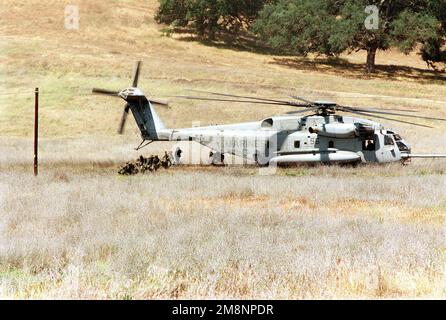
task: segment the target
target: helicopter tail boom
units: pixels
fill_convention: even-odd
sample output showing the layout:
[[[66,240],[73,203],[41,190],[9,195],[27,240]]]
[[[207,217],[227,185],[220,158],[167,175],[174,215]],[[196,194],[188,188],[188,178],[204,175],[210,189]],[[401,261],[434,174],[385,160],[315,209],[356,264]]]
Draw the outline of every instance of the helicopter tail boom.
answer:
[[[166,128],[160,117],[158,115],[150,102],[144,97],[140,97],[140,99],[127,101],[130,109],[141,133],[142,138],[146,140],[163,140],[162,133]]]

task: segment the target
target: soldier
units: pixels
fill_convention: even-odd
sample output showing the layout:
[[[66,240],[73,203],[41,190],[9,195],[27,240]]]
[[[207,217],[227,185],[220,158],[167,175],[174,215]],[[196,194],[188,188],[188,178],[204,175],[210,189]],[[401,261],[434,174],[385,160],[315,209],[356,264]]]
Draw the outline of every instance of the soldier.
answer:
[[[119,174],[124,175],[129,175],[129,167],[130,163],[128,162],[120,169]]]
[[[130,175],[137,174],[138,172],[138,170],[135,165],[129,162],[128,161],[124,167],[120,169],[118,173],[122,175]]]
[[[166,150],[165,153],[162,159],[161,160],[161,165],[164,169],[168,169],[172,164],[171,160],[168,153],[167,152]]]
[[[146,170],[144,168],[145,158],[141,155],[140,155],[136,162],[136,166],[139,167],[139,168],[142,173]]]
[[[127,162],[125,166],[124,164],[123,168],[122,166],[118,172],[118,174],[122,175],[126,175],[126,170],[127,172],[126,168],[128,164]]]
[[[173,153],[174,152],[170,151],[168,153],[169,158],[170,166],[173,166],[174,164],[174,158]]]
[[[153,170],[153,165],[154,157],[152,154],[147,160],[147,167],[150,172],[154,171]]]
[[[148,170],[151,171],[152,171],[151,168],[151,157],[154,157],[152,156],[148,158],[144,158],[143,164],[144,172]]]
[[[139,171],[137,167],[136,168],[135,164],[131,163],[129,165],[129,169],[130,175],[133,175],[138,173]]]
[[[153,160],[152,164],[153,163],[152,167],[154,171],[157,171],[159,168],[161,164],[160,165],[160,160],[158,156],[156,154],[153,159]]]

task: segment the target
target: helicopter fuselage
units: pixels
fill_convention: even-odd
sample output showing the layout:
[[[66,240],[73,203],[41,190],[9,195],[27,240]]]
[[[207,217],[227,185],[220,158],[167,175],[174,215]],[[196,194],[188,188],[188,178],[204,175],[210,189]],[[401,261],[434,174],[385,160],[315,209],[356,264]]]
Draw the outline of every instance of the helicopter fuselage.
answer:
[[[137,150],[155,141],[194,141],[211,148],[212,163],[224,161],[224,154],[230,154],[253,160],[260,165],[275,164],[348,162],[383,163],[405,161],[415,158],[446,158],[446,154],[412,154],[410,146],[394,131],[387,130],[380,124],[373,121],[350,116],[340,116],[337,112],[377,118],[428,128],[432,127],[418,122],[395,119],[394,116],[406,118],[441,121],[446,122],[446,118],[430,117],[413,114],[413,110],[364,108],[341,105],[328,101],[311,101],[295,96],[290,96],[294,101],[210,92],[211,97],[178,96],[178,98],[201,101],[217,101],[229,103],[241,103],[286,106],[295,109],[287,114],[302,114],[312,112],[314,115],[300,116],[280,116],[267,118],[261,121],[179,129],[168,129],[156,112],[152,104],[168,106],[168,102],[146,96],[138,87],[141,62],[136,65],[132,86],[121,91],[93,88],[92,93],[118,97],[126,101],[118,132],[122,135],[127,116],[131,110],[143,140]]]
[[[178,141],[194,141],[211,148],[216,155],[231,154],[252,160],[262,165],[271,163],[284,164],[320,162],[346,162],[383,163],[401,161],[406,159],[405,155],[410,154],[410,147],[395,131],[386,130],[380,123],[348,116],[330,115],[315,115],[306,117],[288,116],[281,116],[268,118],[263,121],[170,130],[160,133],[161,140]]]

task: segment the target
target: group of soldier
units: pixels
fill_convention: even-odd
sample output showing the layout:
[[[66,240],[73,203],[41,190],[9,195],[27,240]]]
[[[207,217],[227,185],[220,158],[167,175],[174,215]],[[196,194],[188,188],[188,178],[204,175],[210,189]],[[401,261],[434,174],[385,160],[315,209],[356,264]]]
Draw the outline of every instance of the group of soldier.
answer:
[[[117,172],[121,175],[134,175],[140,173],[151,172],[155,172],[161,168],[167,169],[173,165],[173,158],[171,153],[165,152],[164,156],[160,159],[157,155],[151,155],[150,157],[146,158],[142,155],[137,159],[135,163],[128,162]]]

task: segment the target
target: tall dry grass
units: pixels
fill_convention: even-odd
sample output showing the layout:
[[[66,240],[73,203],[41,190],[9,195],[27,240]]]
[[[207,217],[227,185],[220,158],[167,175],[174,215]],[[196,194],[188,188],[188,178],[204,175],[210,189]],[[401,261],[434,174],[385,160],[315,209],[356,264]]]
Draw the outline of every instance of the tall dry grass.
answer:
[[[153,174],[124,178],[117,176],[115,158],[100,168],[71,154],[72,158],[44,164],[39,178],[32,177],[29,164],[3,166],[0,175],[0,292],[2,297],[23,298],[244,298],[423,298],[427,297],[442,298],[446,296],[446,185],[444,162],[418,162],[408,167],[397,165],[351,168],[319,166],[279,170],[275,176],[260,176],[254,168],[216,168],[205,170],[190,168],[178,168]]]

